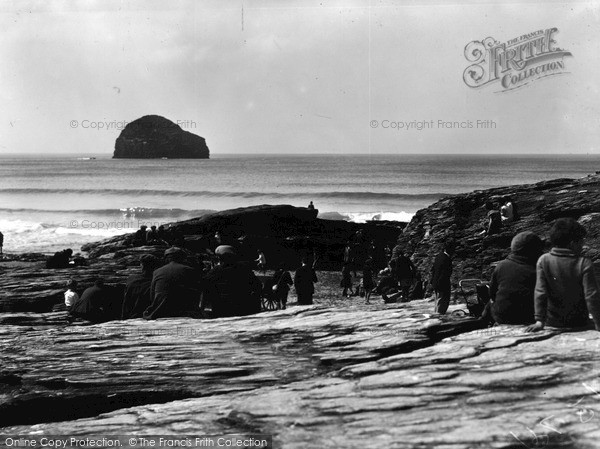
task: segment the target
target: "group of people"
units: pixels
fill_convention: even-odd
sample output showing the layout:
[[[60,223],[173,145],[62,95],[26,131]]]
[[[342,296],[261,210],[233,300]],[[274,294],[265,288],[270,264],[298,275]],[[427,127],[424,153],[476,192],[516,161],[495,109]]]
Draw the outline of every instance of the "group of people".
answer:
[[[364,263],[362,270],[362,278],[356,286],[356,290],[353,293],[352,273],[355,266],[347,261],[348,245],[344,251],[344,259],[341,275],[340,287],[342,287],[342,297],[364,296],[368,305],[373,294],[380,294],[385,302],[404,302],[423,297],[422,280],[419,272],[402,246],[398,243],[389,253],[389,261],[386,267],[378,272],[374,269],[374,260],[370,255]],[[357,277],[355,270],[353,275]]]
[[[118,316],[122,319],[144,318],[148,320],[165,317],[201,317],[209,307],[213,317],[243,316],[260,312],[263,285],[254,272],[250,264],[241,260],[235,247],[228,245],[220,245],[214,250],[219,263],[205,272],[186,264],[186,252],[176,247],[168,248],[164,254],[164,261],[152,255],[143,255],[140,260],[141,272],[127,278]],[[97,322],[113,319],[114,314],[108,309],[114,306],[114,290],[106,286],[99,278],[93,286],[86,289],[79,298],[75,280],[67,281],[67,290],[64,295],[65,303],[71,317]],[[305,258],[293,277],[281,266],[274,274],[273,291],[285,309],[290,286],[295,285],[299,305],[308,305],[313,303],[314,285],[317,280],[314,269]]]
[[[589,318],[590,312],[596,329],[600,331],[600,296],[592,262],[589,258],[582,256],[582,251],[586,234],[585,228],[572,218],[562,218],[555,221],[550,231],[550,242],[552,247],[550,252],[543,254],[544,242],[534,232],[526,231],[518,234],[512,239],[510,255],[496,266],[492,275],[490,286],[491,301],[484,315],[484,319],[491,319],[500,324],[529,324],[526,330],[532,332],[540,330],[546,326],[560,328],[580,328],[590,325]]]

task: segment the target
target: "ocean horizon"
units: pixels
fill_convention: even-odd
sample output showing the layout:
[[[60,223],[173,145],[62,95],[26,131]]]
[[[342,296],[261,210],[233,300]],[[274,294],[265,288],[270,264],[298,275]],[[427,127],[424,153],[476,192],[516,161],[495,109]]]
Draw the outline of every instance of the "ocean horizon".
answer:
[[[64,154],[0,154],[0,231],[5,235],[4,248],[6,252],[52,252],[69,247],[77,251],[83,244],[135,230],[142,224],[157,225],[198,217],[216,211],[261,204],[289,204],[302,207],[313,201],[320,217],[361,222],[368,220],[388,220],[409,221],[417,210],[427,207],[444,196],[509,185],[526,184],[557,178],[577,178],[595,172],[600,163],[600,155],[491,155],[449,154],[445,155],[383,154],[340,155],[334,154],[305,155],[291,154],[213,154],[210,159],[113,159],[111,154]]]

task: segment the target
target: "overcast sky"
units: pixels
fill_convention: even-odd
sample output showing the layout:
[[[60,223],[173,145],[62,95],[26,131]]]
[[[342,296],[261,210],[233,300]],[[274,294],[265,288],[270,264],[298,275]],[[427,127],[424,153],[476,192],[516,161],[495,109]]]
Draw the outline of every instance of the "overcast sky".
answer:
[[[235,153],[596,153],[600,150],[600,2],[460,2],[412,1],[408,2],[364,1],[113,1],[3,1],[0,7],[0,153],[112,153],[119,130],[114,127],[148,114],[157,114],[182,123],[182,128],[205,137],[212,154]],[[557,27],[556,44],[574,55],[564,60],[568,74],[546,78],[512,92],[496,93],[500,86],[471,89],[463,83],[463,72],[469,64],[464,55],[465,44],[490,36],[503,42],[534,31]],[[494,120],[497,129],[437,129],[438,121]],[[383,127],[384,121],[435,120],[435,129],[397,130]],[[113,129],[92,129],[100,123]]]

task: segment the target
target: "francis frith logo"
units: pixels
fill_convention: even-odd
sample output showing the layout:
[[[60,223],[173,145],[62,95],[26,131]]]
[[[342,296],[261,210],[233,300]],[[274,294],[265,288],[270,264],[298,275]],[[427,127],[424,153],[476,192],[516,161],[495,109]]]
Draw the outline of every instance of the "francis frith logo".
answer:
[[[543,30],[538,30],[501,43],[490,36],[480,41],[473,41],[466,45],[464,52],[466,59],[473,64],[466,68],[463,74],[464,82],[472,89],[499,83],[501,88],[498,92],[505,92],[523,87],[534,81],[550,76],[567,73],[564,58],[573,55],[568,51],[557,47],[553,36],[558,32],[558,28],[550,28]]]

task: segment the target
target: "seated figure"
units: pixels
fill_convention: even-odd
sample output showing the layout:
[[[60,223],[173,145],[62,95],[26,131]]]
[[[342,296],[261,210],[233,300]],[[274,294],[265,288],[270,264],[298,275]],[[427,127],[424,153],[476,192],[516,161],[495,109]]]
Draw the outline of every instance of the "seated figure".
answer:
[[[537,276],[534,296],[535,306],[535,324],[528,327],[526,331],[538,331],[547,326],[559,328],[582,328],[590,326],[589,314],[591,313],[596,330],[600,330],[600,294],[594,272],[593,264],[590,259],[581,255],[586,232],[582,225],[571,218],[560,218],[553,224],[550,235],[550,239],[553,247],[550,252],[541,256],[537,263]]]
[[[534,322],[534,292],[536,281],[536,263],[543,250],[543,242],[534,232],[527,231],[517,234],[511,241],[511,252],[508,257],[497,265],[492,275],[490,285],[491,313],[495,322],[499,324],[530,324]]]

